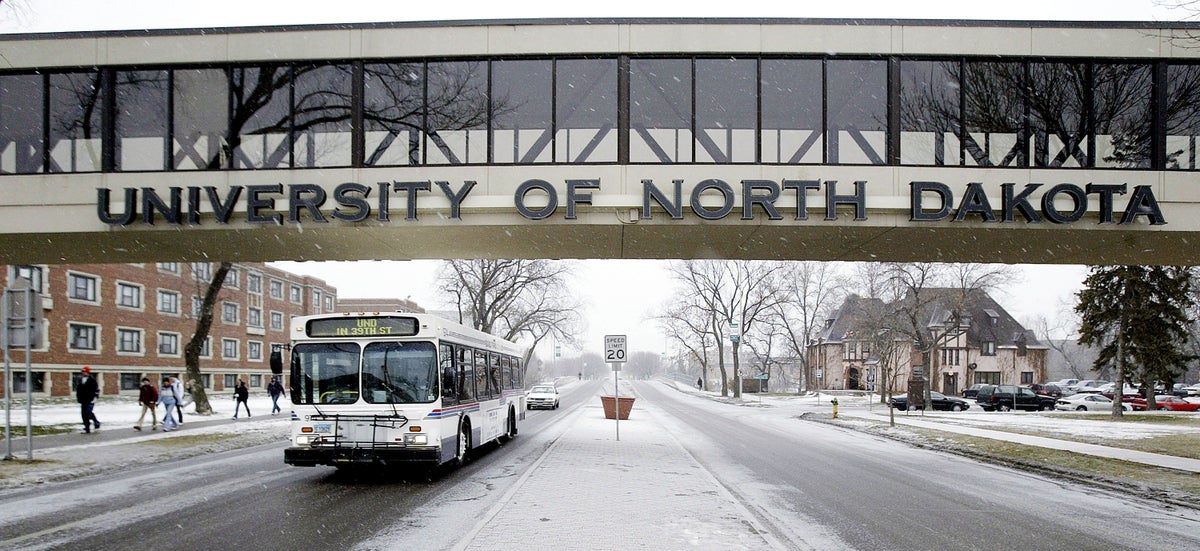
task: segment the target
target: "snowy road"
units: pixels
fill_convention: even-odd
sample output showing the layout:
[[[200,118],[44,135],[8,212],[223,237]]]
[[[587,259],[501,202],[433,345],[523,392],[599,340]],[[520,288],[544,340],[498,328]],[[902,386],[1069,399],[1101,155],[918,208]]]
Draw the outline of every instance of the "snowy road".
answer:
[[[1088,549],[1200,548],[1200,514],[981,463],[796,418],[798,408],[735,406],[677,391],[658,383],[634,383],[639,396],[633,419],[621,429],[628,450],[647,433],[665,441],[661,451],[678,455],[670,468],[653,469],[669,459],[654,454],[609,460],[608,424],[596,421],[598,382],[573,383],[564,388],[560,410],[529,412],[515,441],[483,453],[465,467],[427,480],[377,476],[347,477],[327,468],[293,468],[282,464],[282,443],[169,462],[160,467],[131,467],[117,474],[0,492],[0,549],[334,549],[508,549],[514,542],[566,549],[606,547],[608,540],[587,539],[579,534],[642,534],[637,544],[620,548],[775,549],[905,549],[984,548],[1059,549],[1086,543]],[[597,494],[634,478],[643,486],[617,488],[619,494],[665,496],[607,517],[587,509],[570,489],[588,486]],[[576,539],[551,535],[564,526]]]

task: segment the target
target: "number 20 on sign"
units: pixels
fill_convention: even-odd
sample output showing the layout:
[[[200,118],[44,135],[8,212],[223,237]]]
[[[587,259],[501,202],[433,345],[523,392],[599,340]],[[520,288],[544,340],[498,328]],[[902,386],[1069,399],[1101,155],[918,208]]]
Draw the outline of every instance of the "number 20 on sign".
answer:
[[[622,363],[626,361],[626,335],[606,335],[604,339],[605,345],[605,361],[611,363]]]

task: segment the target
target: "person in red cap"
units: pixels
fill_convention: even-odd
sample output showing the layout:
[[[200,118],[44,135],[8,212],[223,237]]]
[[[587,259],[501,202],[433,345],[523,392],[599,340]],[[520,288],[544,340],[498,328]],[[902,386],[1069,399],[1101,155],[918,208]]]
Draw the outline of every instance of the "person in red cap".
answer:
[[[81,406],[81,415],[84,428],[83,433],[91,433],[91,424],[94,424],[94,428],[98,431],[101,425],[94,413],[94,409],[95,401],[99,394],[99,387],[95,377],[91,374],[91,370],[89,366],[82,367],[82,375],[76,386],[76,395],[77,401]]]

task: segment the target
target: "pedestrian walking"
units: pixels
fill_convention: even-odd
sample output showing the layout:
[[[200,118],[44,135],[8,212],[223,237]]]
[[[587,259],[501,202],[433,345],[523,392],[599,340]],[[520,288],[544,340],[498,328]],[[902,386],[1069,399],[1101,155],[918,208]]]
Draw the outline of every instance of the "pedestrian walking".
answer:
[[[159,402],[164,406],[163,429],[164,433],[179,429],[179,423],[177,423],[173,414],[177,404],[172,389],[171,377],[163,377],[159,391]]]
[[[285,394],[285,389],[277,377],[273,377],[267,388],[268,392],[273,402],[271,414],[273,415],[282,410],[278,405],[278,399]]]
[[[239,407],[244,405],[247,413],[247,417],[251,416],[248,404],[248,389],[244,380],[238,382],[238,383],[234,390],[235,406],[235,411],[233,419],[238,419]]]
[[[701,376],[697,381],[697,386],[699,390],[703,390],[703,380]]]
[[[101,425],[94,413],[95,402],[99,394],[99,387],[95,377],[92,374],[89,366],[84,366],[81,371],[82,375],[76,386],[76,395],[77,401],[81,406],[81,414],[83,425],[83,433],[91,433],[93,423],[96,431],[100,429]]]
[[[157,388],[152,385],[148,377],[143,377],[141,383],[139,398],[139,402],[141,406],[141,414],[137,422],[134,426],[135,430],[141,431],[145,414],[149,411],[152,417],[152,430],[157,430],[158,426],[156,409],[159,396]]]
[[[172,395],[175,401],[175,412],[178,416],[178,424],[183,425],[183,415],[182,408],[185,404],[183,403],[185,394],[181,380],[176,377],[170,377]]]

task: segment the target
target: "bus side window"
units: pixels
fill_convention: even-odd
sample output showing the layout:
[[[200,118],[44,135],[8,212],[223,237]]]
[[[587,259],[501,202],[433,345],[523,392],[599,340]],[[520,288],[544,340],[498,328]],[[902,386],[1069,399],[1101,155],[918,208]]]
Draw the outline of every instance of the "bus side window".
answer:
[[[461,402],[469,402],[475,400],[472,349],[464,347],[458,348],[457,365],[459,379],[458,390],[459,398]]]
[[[500,357],[501,365],[501,380],[503,389],[507,390],[516,388],[513,384],[511,364],[511,358],[507,356]]]
[[[502,394],[501,367],[501,358],[499,354],[494,353],[490,355],[489,381],[489,385],[491,392],[493,398],[500,396]]]
[[[491,393],[491,389],[488,383],[487,370],[488,372],[487,353],[477,350],[475,354],[475,360],[474,364],[477,398],[482,401],[490,399]]]
[[[441,394],[443,406],[451,406],[458,404],[458,390],[456,382],[457,371],[454,364],[455,354],[454,348],[448,344],[441,344],[439,352],[440,356],[441,386]]]

